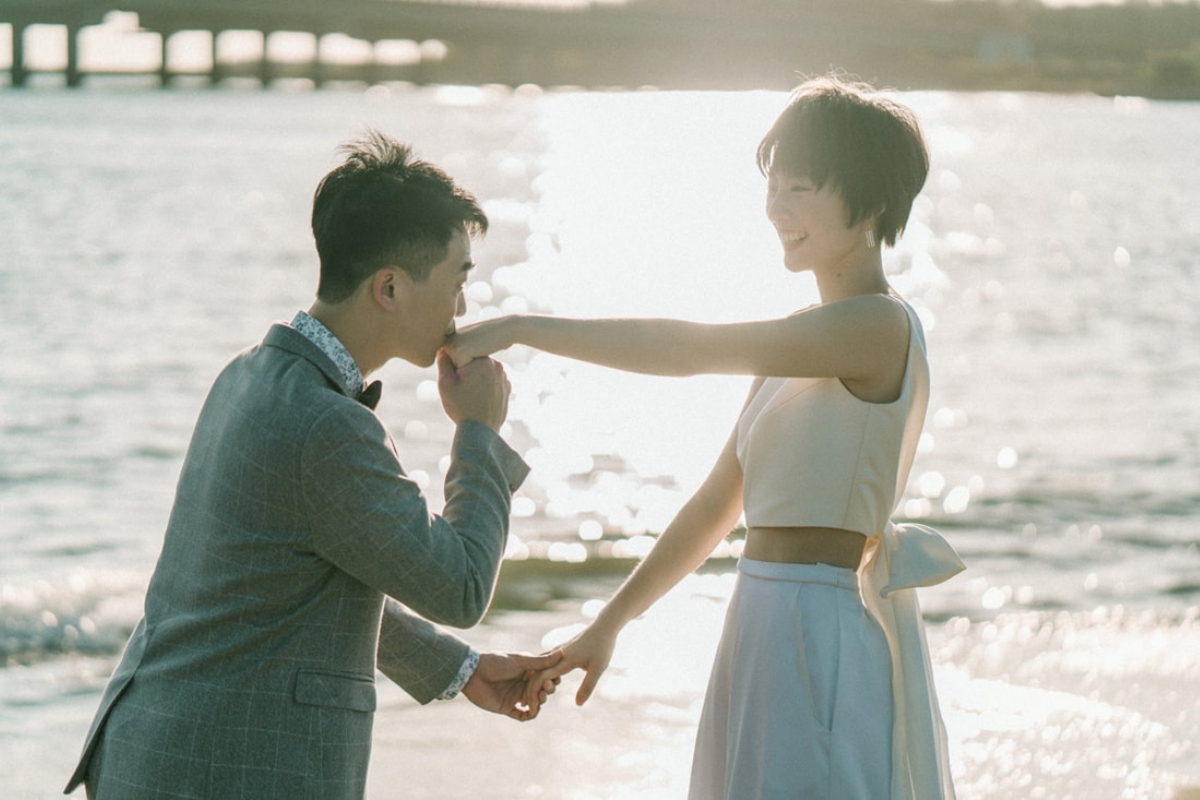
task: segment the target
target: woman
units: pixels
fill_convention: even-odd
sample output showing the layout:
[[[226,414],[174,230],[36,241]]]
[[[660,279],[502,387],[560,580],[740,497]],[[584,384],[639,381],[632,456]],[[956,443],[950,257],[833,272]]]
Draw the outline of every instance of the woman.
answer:
[[[668,320],[573,320],[528,316],[503,317],[463,329],[446,347],[458,364],[518,343],[606,366],[656,375],[745,374],[760,376],[711,474],[661,535],[652,551],[589,626],[563,648],[565,655],[548,679],[577,667],[587,671],[576,700],[585,703],[608,664],[618,632],[706,559],[744,512],[747,532],[739,573],[706,696],[693,761],[690,800],[953,798],[942,727],[913,587],[942,581],[963,567],[938,534],[915,526],[893,526],[887,521],[904,489],[929,398],[924,336],[916,313],[889,289],[879,247],[896,243],[928,171],[928,156],[917,122],[909,109],[835,77],[800,85],[758,149],[758,165],[768,180],[766,211],[781,240],[786,269],[814,273],[821,303],[782,319],[715,326]]]

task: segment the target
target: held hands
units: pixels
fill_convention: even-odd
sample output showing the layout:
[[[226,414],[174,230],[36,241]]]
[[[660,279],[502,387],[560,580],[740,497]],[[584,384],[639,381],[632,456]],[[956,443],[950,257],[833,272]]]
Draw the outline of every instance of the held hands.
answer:
[[[488,653],[481,654],[478,667],[463,689],[463,694],[475,705],[488,711],[505,715],[522,722],[534,719],[548,696],[554,692],[558,683],[558,678],[546,680],[542,677],[548,670],[552,670],[562,657],[562,652],[556,651],[540,656]]]
[[[601,676],[611,661],[616,635],[599,628],[593,623],[560,649],[561,660],[531,677],[526,690],[525,704],[536,701],[542,692],[552,692],[564,674],[577,669],[583,669],[586,674],[576,694],[576,704],[581,706],[590,698]]]
[[[473,704],[488,711],[505,715],[522,722],[534,719],[549,696],[555,692],[563,675],[575,669],[583,669],[586,675],[576,695],[576,705],[582,705],[589,699],[600,677],[610,662],[615,642],[615,634],[607,633],[593,625],[579,634],[562,648],[539,656],[489,653],[480,654],[479,665],[462,692]]]
[[[437,362],[439,374],[438,387],[444,410],[451,420],[457,424],[470,420],[480,422],[495,431],[499,430],[507,415],[508,401],[511,388],[503,367],[496,361],[486,358],[478,358],[456,369],[450,354],[444,349],[438,352]]]
[[[461,368],[473,360],[481,358],[512,346],[514,342],[510,334],[513,317],[499,317],[470,325],[458,330],[445,344],[445,349],[452,359],[454,364]]]

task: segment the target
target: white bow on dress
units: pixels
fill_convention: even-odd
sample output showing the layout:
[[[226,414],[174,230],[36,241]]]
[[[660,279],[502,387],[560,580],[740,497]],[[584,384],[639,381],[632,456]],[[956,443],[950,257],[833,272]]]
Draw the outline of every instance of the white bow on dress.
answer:
[[[923,622],[915,589],[944,582],[965,569],[965,565],[949,543],[937,531],[920,524],[893,524],[889,522],[881,533],[868,541],[866,553],[858,572],[863,603],[883,628],[891,653],[894,712],[892,780],[891,800],[955,800],[950,772],[946,732],[937,699]]]

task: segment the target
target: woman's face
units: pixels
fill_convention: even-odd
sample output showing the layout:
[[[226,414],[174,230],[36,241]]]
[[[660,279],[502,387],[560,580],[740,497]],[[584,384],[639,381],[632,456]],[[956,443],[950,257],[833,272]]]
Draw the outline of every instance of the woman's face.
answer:
[[[776,229],[783,247],[784,265],[790,271],[797,272],[835,266],[866,246],[865,224],[861,223],[851,228],[847,227],[848,213],[840,193],[828,182],[818,191],[808,177],[772,172],[767,179],[766,215]]]

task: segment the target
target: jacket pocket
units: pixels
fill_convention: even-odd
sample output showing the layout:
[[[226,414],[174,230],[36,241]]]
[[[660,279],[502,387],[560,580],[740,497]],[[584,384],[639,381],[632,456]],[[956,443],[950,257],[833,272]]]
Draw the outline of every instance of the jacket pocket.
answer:
[[[373,712],[376,708],[376,695],[374,678],[353,673],[304,669],[297,672],[294,696],[298,703],[308,705],[340,708],[363,712]]]

